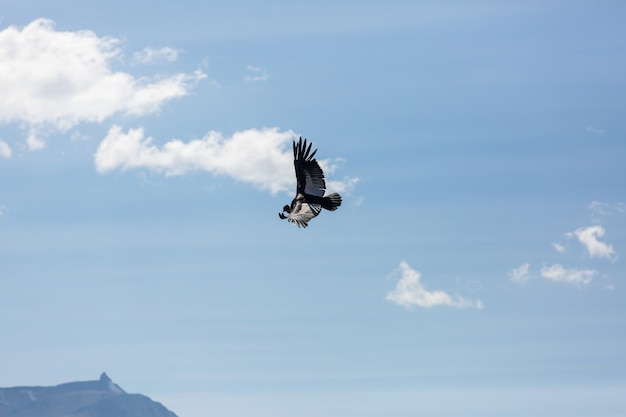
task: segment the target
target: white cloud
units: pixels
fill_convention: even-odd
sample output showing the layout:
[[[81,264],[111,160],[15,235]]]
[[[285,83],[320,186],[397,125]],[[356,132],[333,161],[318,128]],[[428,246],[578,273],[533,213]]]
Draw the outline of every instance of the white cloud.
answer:
[[[530,277],[529,273],[530,263],[525,263],[514,269],[509,272],[510,279],[514,282],[520,283],[524,283],[528,281]]]
[[[588,252],[591,257],[598,257],[610,259],[614,257],[615,255],[612,245],[599,241],[598,239],[605,235],[605,229],[599,225],[584,228],[580,228],[573,232],[581,243],[587,248]]]
[[[118,126],[113,126],[99,146],[95,156],[95,168],[102,173],[116,169],[147,168],[169,176],[180,175],[196,170],[206,171],[216,175],[227,175],[239,181],[245,182],[273,193],[284,191],[293,192],[295,188],[295,177],[293,167],[293,156],[291,141],[297,137],[293,131],[281,131],[277,128],[253,129],[237,132],[229,137],[223,137],[221,133],[212,131],[202,138],[185,142],[175,139],[170,141],[159,147],[153,143],[153,138],[145,137],[143,128],[130,129],[126,133]],[[336,188],[348,189],[355,183],[356,179],[348,179],[345,183],[337,182]]]
[[[405,261],[400,263],[399,270],[401,277],[397,284],[395,289],[387,294],[386,299],[404,307],[408,308],[414,305],[427,308],[441,305],[460,308],[472,308],[483,309],[483,303],[479,300],[470,300],[460,296],[453,297],[442,291],[428,291],[421,282],[421,274],[417,271],[412,269]]]
[[[12,157],[12,150],[8,144],[4,141],[0,139],[0,156],[5,158],[8,159]]]
[[[41,131],[52,130],[65,131],[83,122],[99,122],[115,114],[144,115],[158,111],[164,102],[189,94],[191,87],[206,76],[200,70],[188,75],[181,73],[163,78],[136,78],[130,74],[113,70],[112,64],[118,62],[121,55],[117,38],[100,37],[88,30],[63,32],[55,30],[54,23],[46,19],[37,19],[22,28],[12,26],[0,31],[0,124],[18,123],[29,128],[27,143],[31,150],[43,147]]]
[[[170,47],[166,47],[159,49],[150,48],[148,47],[139,52],[135,52],[132,57],[138,62],[146,64],[157,63],[155,62],[163,61],[172,62],[177,60],[178,58],[179,51]]]
[[[255,66],[247,65],[246,70],[247,68],[248,74],[244,78],[244,82],[254,82],[265,81],[269,79],[269,76],[266,70]]]
[[[597,275],[597,270],[566,269],[559,264],[555,264],[548,267],[543,267],[540,272],[542,277],[553,281],[576,285],[576,286],[587,285],[592,281],[593,277]]]
[[[552,245],[555,250],[560,253],[564,253],[566,252],[566,248],[562,245],[558,243],[553,243]]]

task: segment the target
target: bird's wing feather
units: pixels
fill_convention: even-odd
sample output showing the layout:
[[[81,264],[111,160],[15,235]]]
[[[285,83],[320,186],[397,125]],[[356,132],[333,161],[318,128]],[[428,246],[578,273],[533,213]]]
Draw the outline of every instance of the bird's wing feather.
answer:
[[[312,143],[307,145],[307,141],[300,138],[297,144],[295,141],[293,145],[294,155],[294,164],[297,181],[297,193],[302,194],[307,194],[322,197],[326,189],[324,174],[314,156],[318,149],[315,149],[311,154],[311,149]]]
[[[317,204],[301,203],[290,213],[288,217],[288,221],[295,224],[299,227],[307,227],[309,221],[320,213],[322,209],[321,205]]]

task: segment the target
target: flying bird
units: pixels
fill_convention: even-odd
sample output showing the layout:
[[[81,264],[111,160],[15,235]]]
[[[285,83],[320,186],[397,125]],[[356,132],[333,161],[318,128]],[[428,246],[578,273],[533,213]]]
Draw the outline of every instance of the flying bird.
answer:
[[[326,186],[323,171],[314,157],[318,149],[311,151],[312,143],[307,144],[307,140],[300,137],[299,142],[293,141],[294,164],[297,182],[296,197],[292,200],[291,205],[285,205],[282,213],[278,213],[281,219],[286,219],[299,227],[307,227],[309,221],[320,213],[322,208],[330,211],[334,211],[341,205],[342,201],[341,196],[337,193],[333,193],[324,197]]]

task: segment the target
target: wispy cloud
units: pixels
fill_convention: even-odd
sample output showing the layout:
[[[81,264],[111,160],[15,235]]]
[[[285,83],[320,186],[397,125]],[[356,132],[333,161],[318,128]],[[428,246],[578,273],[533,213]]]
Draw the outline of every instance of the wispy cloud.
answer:
[[[622,202],[614,203],[608,203],[596,201],[591,202],[588,207],[595,215],[601,216],[607,216],[615,213],[616,212],[620,214],[626,213],[626,203]]]
[[[161,61],[172,62],[178,60],[179,50],[168,47],[158,49],[146,47],[141,51],[133,53],[133,58],[138,62],[145,64],[151,64],[156,63]]]
[[[514,269],[509,272],[509,276],[511,281],[519,283],[524,283],[528,281],[530,277],[529,271],[530,265],[529,263],[525,263]]]
[[[587,126],[586,128],[586,132],[591,134],[600,135],[605,133],[605,131],[603,129],[591,126]]]
[[[615,252],[612,245],[601,241],[598,238],[604,237],[605,231],[601,225],[596,225],[585,228],[580,228],[574,231],[573,233],[586,248],[590,256],[591,257],[595,257],[611,259],[615,257]]]
[[[0,156],[7,159],[11,158],[12,154],[12,150],[8,144],[4,141],[0,139]]]
[[[246,68],[247,70],[247,74],[244,78],[244,82],[257,82],[266,81],[270,78],[266,70],[262,68],[253,66],[248,64]]]
[[[566,247],[558,243],[553,243],[552,246],[557,252],[561,253],[565,253],[566,251]]]
[[[121,57],[118,40],[110,37],[100,37],[88,30],[62,32],[56,30],[53,21],[46,19],[37,19],[22,28],[11,26],[0,32],[0,124],[17,123],[28,129],[27,145],[32,151],[44,147],[43,139],[49,131],[65,131],[83,122],[100,122],[117,113],[135,116],[157,112],[166,101],[189,94],[191,87],[206,76],[199,70],[189,74],[180,73],[164,78],[135,77],[128,73],[114,70],[111,65]]]
[[[540,272],[542,277],[551,281],[558,282],[580,286],[589,284],[597,274],[597,270],[567,269],[559,264],[555,264],[551,266],[542,267]]]
[[[600,215],[605,215],[610,214],[611,210],[611,205],[607,203],[597,201],[593,201],[593,202],[589,204],[588,208],[593,212]]]
[[[554,264],[550,266],[544,266],[539,271],[539,276],[550,281],[574,285],[580,287],[589,284],[598,273],[596,270],[588,269],[565,268],[559,264]],[[530,267],[530,263],[525,263],[514,269],[509,272],[509,276],[512,282],[521,283],[525,283],[529,281],[531,277]]]
[[[412,268],[404,261],[400,263],[399,270],[400,278],[394,290],[387,294],[386,299],[399,305],[408,308],[413,306],[417,306],[426,308],[438,306],[446,306],[460,308],[470,308],[483,309],[483,303],[478,299],[472,300],[456,295],[454,297],[443,291],[438,290],[434,291],[428,291],[421,281],[421,274]]]
[[[143,128],[130,129],[125,133],[120,126],[113,126],[99,146],[95,155],[95,168],[100,173],[118,169],[146,168],[169,176],[180,175],[196,170],[206,171],[216,175],[227,175],[237,180],[251,184],[258,188],[275,193],[282,191],[292,192],[295,188],[295,180],[291,142],[297,135],[291,131],[281,131],[277,128],[253,129],[237,132],[226,138],[220,132],[211,131],[202,138],[186,142],[176,139],[170,141],[159,147],[153,143],[153,138],[145,136]],[[336,188],[348,189],[354,186],[356,179],[348,179],[335,183]],[[330,171],[334,170],[334,164],[326,165],[331,167]]]

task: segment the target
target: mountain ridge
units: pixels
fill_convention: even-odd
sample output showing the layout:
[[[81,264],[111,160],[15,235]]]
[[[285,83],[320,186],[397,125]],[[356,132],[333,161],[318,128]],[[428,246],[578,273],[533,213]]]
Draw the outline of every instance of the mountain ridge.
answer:
[[[161,404],[142,394],[129,394],[111,380],[106,373],[102,373],[98,380],[69,382],[53,386],[20,386],[5,388],[0,388],[0,417],[178,417]]]

